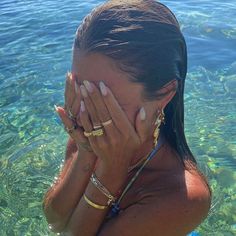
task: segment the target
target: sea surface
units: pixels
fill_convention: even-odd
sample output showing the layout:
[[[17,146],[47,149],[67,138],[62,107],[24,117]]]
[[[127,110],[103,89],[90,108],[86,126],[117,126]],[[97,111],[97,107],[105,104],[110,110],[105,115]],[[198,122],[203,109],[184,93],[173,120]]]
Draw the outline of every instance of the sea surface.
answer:
[[[6,236],[52,235],[42,212],[42,199],[44,194],[59,173],[64,156],[65,146],[67,136],[53,108],[53,104],[62,105],[64,100],[63,95],[65,80],[65,74],[70,68],[72,43],[77,28],[84,16],[103,1],[47,0],[0,0],[0,7],[0,236]],[[199,163],[201,169],[208,177],[213,193],[213,202],[208,217],[196,230],[201,236],[232,236],[236,234],[236,101],[236,0],[215,1],[205,0],[178,0],[176,1],[163,1],[175,14],[179,21],[188,46],[188,71],[185,94],[185,125],[188,142]]]

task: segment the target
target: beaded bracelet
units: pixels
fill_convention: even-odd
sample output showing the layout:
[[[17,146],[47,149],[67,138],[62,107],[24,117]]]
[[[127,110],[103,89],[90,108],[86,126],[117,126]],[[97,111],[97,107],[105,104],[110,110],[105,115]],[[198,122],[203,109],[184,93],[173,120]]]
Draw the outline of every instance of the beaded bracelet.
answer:
[[[101,183],[96,176],[95,173],[92,173],[91,177],[90,178],[91,181],[95,186],[96,187],[106,196],[110,199],[108,201],[107,203],[108,207],[111,203],[116,201],[117,197],[115,197],[106,189],[104,185],[101,184]]]

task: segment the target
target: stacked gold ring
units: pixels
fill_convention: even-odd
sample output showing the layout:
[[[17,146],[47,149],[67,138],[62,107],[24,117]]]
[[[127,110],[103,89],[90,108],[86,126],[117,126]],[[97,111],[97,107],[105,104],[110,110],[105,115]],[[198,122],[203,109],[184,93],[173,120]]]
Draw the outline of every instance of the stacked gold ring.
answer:
[[[84,131],[85,138],[86,137],[88,137],[92,135],[92,132],[88,132]]]
[[[100,136],[104,134],[104,132],[102,128],[101,129],[93,130],[92,133],[93,136]]]
[[[94,125],[93,128],[96,129],[94,130],[99,129],[103,127],[100,125]]]
[[[112,119],[107,120],[109,121],[102,122],[103,127],[104,126],[108,125],[112,123]]]
[[[88,132],[84,131],[85,138],[86,137],[88,137],[92,135],[93,136],[100,136],[104,134],[104,133],[103,129],[98,129],[94,130],[90,131],[92,132]]]
[[[112,123],[112,119],[109,120],[104,122],[102,122],[102,126],[100,125],[94,125],[93,128],[95,129],[90,132],[88,132],[84,131],[84,133],[85,137],[96,136],[102,136],[104,134],[104,130],[101,128]]]

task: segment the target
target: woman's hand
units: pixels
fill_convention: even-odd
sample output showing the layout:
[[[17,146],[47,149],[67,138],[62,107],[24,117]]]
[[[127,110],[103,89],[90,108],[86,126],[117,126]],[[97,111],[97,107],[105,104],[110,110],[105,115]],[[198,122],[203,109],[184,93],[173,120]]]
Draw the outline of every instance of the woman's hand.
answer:
[[[77,146],[80,150],[91,152],[93,152],[89,143],[88,139],[83,134],[84,130],[82,126],[81,125],[80,119],[78,115],[79,114],[81,95],[74,75],[68,72],[66,76],[65,97],[65,103],[64,108],[55,106],[55,108],[61,119],[63,123],[65,128],[71,137],[75,142]]]
[[[84,85],[79,86],[83,100],[81,100],[80,115],[81,123],[87,133],[91,133],[94,129],[92,126],[99,125],[111,119],[112,123],[103,126],[104,133],[100,136],[89,135],[88,139],[91,146],[96,155],[99,159],[102,166],[109,169],[118,170],[126,172],[136,150],[138,149],[145,139],[145,129],[146,125],[144,108],[141,109],[136,119],[136,130],[135,130],[109,88],[105,86],[103,82],[99,83],[100,90],[92,83],[84,80]]]

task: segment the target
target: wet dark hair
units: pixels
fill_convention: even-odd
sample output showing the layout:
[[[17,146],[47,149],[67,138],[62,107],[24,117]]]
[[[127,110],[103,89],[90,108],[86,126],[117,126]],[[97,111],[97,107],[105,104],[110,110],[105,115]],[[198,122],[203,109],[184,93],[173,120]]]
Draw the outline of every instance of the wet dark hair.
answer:
[[[127,72],[131,81],[143,84],[145,92],[143,96],[150,100],[155,100],[161,95],[157,93],[161,88],[173,79],[177,79],[178,85],[175,95],[165,108],[165,124],[161,127],[168,141],[178,154],[181,162],[186,169],[193,168],[197,163],[186,141],[184,130],[184,102],[183,98],[185,81],[187,70],[187,49],[185,40],[181,32],[179,24],[176,18],[169,8],[162,4],[153,0],[111,0],[97,7],[88,15],[84,19],[77,31],[74,46],[86,53],[100,53],[113,59],[117,64],[121,70]]]

